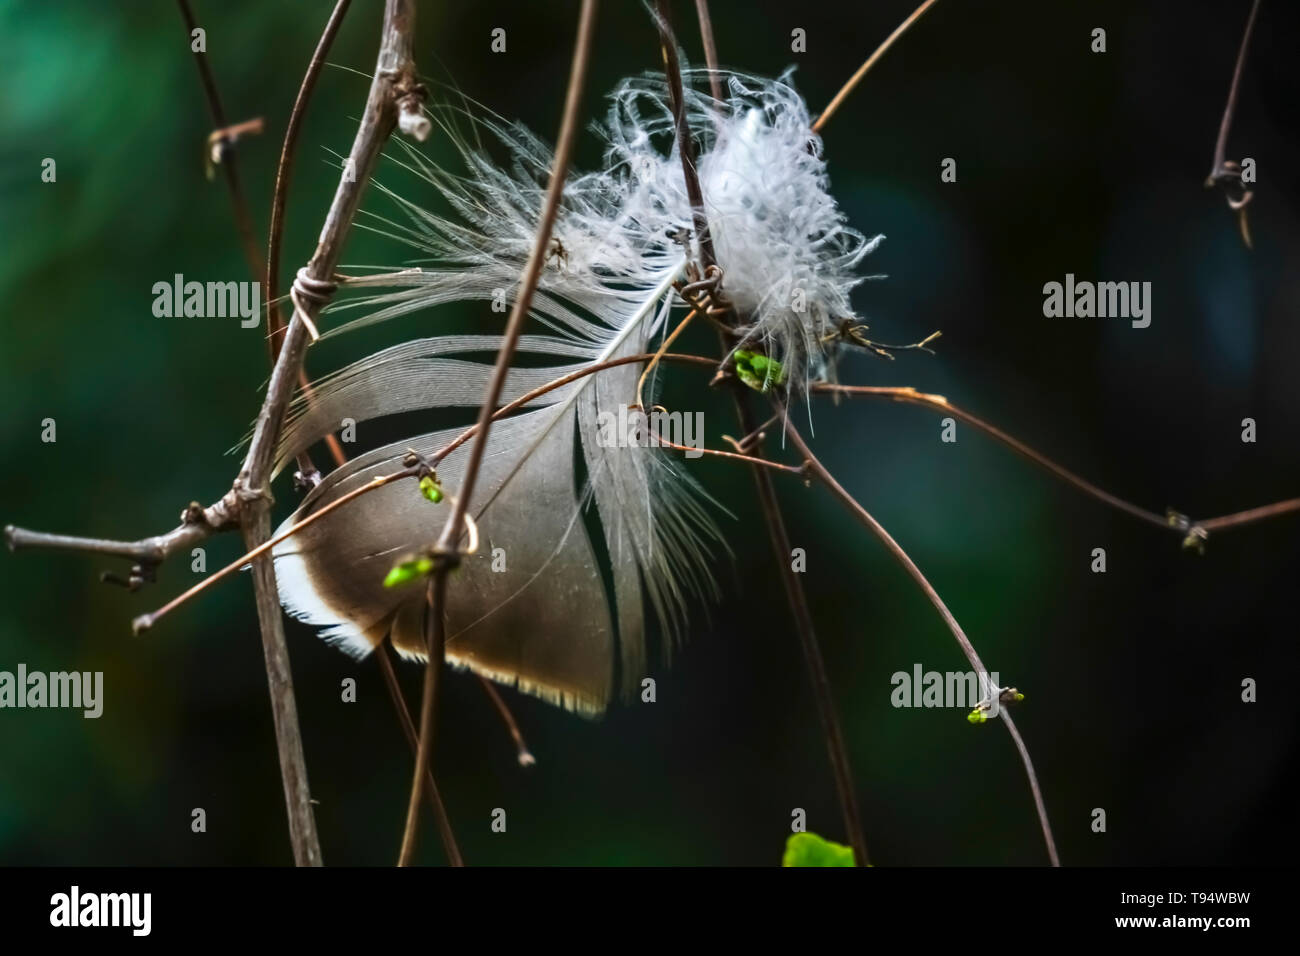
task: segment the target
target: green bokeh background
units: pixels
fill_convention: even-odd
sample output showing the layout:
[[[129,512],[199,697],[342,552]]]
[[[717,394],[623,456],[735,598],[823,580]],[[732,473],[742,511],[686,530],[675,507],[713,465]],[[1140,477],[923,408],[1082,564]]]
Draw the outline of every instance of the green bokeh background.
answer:
[[[912,385],[949,396],[1110,490],[1152,508],[1216,515],[1298,494],[1300,418],[1300,203],[1294,25],[1285,4],[1264,4],[1228,154],[1258,159],[1254,253],[1244,250],[1220,195],[1202,189],[1248,2],[1088,2],[968,4],[944,0],[878,66],[825,132],[833,190],[854,226],[889,237],[865,267],[889,278],[860,288],[855,303],[881,341],[905,342],[942,328],[937,355],[845,361],[844,382]],[[1297,848],[1296,518],[1214,537],[1204,558],[1179,552],[1177,540],[1081,497],[966,427],[947,445],[931,412],[899,406],[818,404],[815,449],[927,572],[991,667],[1029,696],[1017,719],[1037,764],[1063,859],[1070,864],[1281,863]],[[178,272],[195,279],[246,280],[224,183],[205,181],[201,153],[210,125],[186,34],[174,3],[34,1],[0,3],[0,382],[0,523],[123,539],[167,530],[189,500],[213,501],[228,487],[238,462],[225,454],[256,414],[267,365],[261,333],[223,319],[155,319],[150,287]],[[521,771],[503,727],[471,677],[446,680],[436,770],[467,859],[474,864],[777,864],[795,806],[806,809],[811,830],[844,841],[815,711],[746,474],[722,463],[690,466],[733,513],[722,603],[699,611],[687,645],[658,677],[658,703],[620,706],[593,723],[506,692],[540,765]],[[283,864],[291,861],[250,582],[233,579],[137,639],[128,622],[196,581],[185,559],[164,565],[157,584],[135,595],[97,582],[106,561],[67,553],[0,556],[0,669],[104,671],[106,710],[98,721],[67,711],[0,711],[0,864]],[[1045,859],[1027,787],[1007,735],[951,711],[892,709],[890,674],[967,666],[941,622],[892,559],[821,491],[785,481],[780,488],[848,740],[868,842],[877,864],[1037,864]],[[288,638],[325,862],[390,864],[400,841],[411,763],[374,662],[353,663],[292,621]],[[422,71],[551,139],[558,125],[577,3],[421,3],[417,50]],[[329,2],[195,2],[230,121],[265,116],[267,135],[242,142],[238,158],[261,238],[285,122]],[[765,75],[796,65],[795,82],[816,111],[913,4],[712,2],[722,62]],[[310,108],[288,208],[285,276],[309,257],[367,90],[382,3],[355,1]],[[1152,281],[1155,319],[1144,331],[1115,320],[1045,320],[1040,288],[1070,271],[1082,278]],[[639,4],[605,3],[586,102],[592,118],[621,75],[657,67],[656,37]],[[711,445],[735,429],[729,410],[686,373],[673,395],[678,407],[704,408]],[[344,263],[402,263],[409,251],[361,230],[350,238]],[[702,60],[691,5],[677,0],[681,41],[691,59]],[[475,319],[478,312],[443,310],[402,325],[404,332]],[[239,543],[230,535],[207,543],[209,569],[235,558]],[[319,374],[356,353],[320,351],[308,363]],[[577,165],[599,163],[599,141],[583,136]],[[1239,702],[1242,678],[1259,680],[1259,703]],[[958,183],[939,182],[941,158],[957,158]],[[1107,548],[1108,573],[1089,573],[1092,548]],[[1094,26],[1107,28],[1108,53],[1088,52]],[[490,30],[507,29],[507,53],[489,53]],[[359,702],[341,703],[340,681],[358,679]],[[439,863],[442,853],[427,828],[421,859]],[[494,807],[508,810],[507,834],[489,832]],[[206,809],[208,833],[190,832],[191,808]],[[1258,420],[1258,443],[1238,440],[1246,416]],[[40,182],[42,158],[57,160],[57,183]],[[791,53],[791,29],[807,30],[807,53]],[[40,442],[42,419],[57,420],[57,443]],[[295,492],[282,480],[277,516],[291,509]],[[434,137],[429,155],[453,163],[449,144]],[[1089,829],[1095,807],[1107,809],[1107,833]],[[412,701],[419,670],[402,668]],[[687,346],[714,348],[702,330]]]

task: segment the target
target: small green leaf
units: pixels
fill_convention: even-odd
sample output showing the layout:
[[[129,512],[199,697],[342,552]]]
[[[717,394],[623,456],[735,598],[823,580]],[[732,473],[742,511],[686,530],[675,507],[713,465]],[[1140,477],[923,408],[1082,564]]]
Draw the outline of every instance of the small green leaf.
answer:
[[[426,475],[419,480],[419,488],[422,494],[430,501],[436,504],[443,500],[444,495],[440,487],[432,476]]]
[[[812,832],[794,833],[788,838],[782,863],[783,867],[854,867],[853,848],[825,840]]]
[[[434,563],[431,557],[421,557],[403,561],[392,568],[384,580],[383,585],[387,588],[401,585],[428,574],[433,569]]]
[[[781,363],[762,354],[744,350],[738,350],[732,354],[737,375],[744,384],[757,391],[766,393],[772,385],[782,385],[785,380],[785,372]]]

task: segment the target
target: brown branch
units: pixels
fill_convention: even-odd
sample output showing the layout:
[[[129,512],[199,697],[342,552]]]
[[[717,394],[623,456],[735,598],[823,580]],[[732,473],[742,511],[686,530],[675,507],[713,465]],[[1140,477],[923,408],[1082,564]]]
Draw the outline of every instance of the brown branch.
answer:
[[[1249,43],[1261,0],[1253,0],[1251,8],[1240,45],[1227,100],[1217,136],[1211,172],[1207,180],[1207,185],[1211,185],[1224,174],[1227,141],[1235,111]]]
[[[706,64],[709,70],[711,91],[714,100],[721,104],[724,98],[721,85],[721,77],[711,19],[708,7],[708,0],[696,0],[696,9],[701,32],[701,41],[705,52]]]
[[[1207,532],[1233,528],[1282,515],[1300,511],[1300,498],[1295,498],[1215,518],[1199,521],[1194,524]]]
[[[814,454],[787,416],[783,415],[787,435],[809,464],[812,473],[856,518],[876,536],[913,579],[941,616],[975,672],[986,677],[989,673],[970,640],[937,592],[905,551],[879,522],[845,490]],[[1000,708],[999,713],[1004,719],[1018,750],[1035,799],[1037,813],[1052,866],[1059,866],[1059,860],[1032,760],[1005,708]],[[990,685],[990,693],[995,694],[997,690]]]
[[[211,115],[217,127],[208,137],[209,150],[218,150],[215,156],[209,154],[206,159],[210,179],[213,162],[218,162],[223,169],[228,185],[237,228],[246,261],[253,276],[259,280],[266,280],[269,266],[263,261],[254,238],[252,221],[239,177],[234,146],[239,131],[261,132],[263,122],[260,118],[244,124],[226,126],[226,114],[205,52],[195,51],[195,57]],[[273,365],[278,351],[275,340],[276,331],[283,326],[283,321],[275,304],[278,298],[270,282],[265,283],[267,291],[268,355]],[[188,0],[177,0],[190,34],[198,26]],[[306,477],[316,472],[305,450],[299,459],[299,471]],[[304,388],[310,388],[306,375],[302,371],[300,381]],[[331,438],[331,449],[338,447]]]
[[[347,235],[382,146],[399,120],[399,113],[419,112],[415,67],[411,52],[414,24],[414,0],[387,0],[377,66],[360,126],[351,151],[351,167],[345,169],[325,220],[317,250],[294,284],[295,309],[272,373],[245,461],[233,487],[241,502],[241,517],[245,543],[252,551],[270,538],[270,502],[269,481],[275,450],[295,379],[300,375],[308,331],[334,287],[332,280]],[[265,554],[252,564],[260,626],[273,700],[277,740],[296,862],[300,865],[320,865],[321,857],[311,805],[283,626],[272,560]]]
[[[1027,776],[1044,840],[1052,866],[1059,867],[1060,863],[1052,831],[1049,822],[1045,803],[1033,765],[1031,756],[1007,707],[1000,707],[999,714],[1013,740],[1026,771]]]
[[[521,730],[505,702],[490,679],[476,674],[482,687],[502,719],[515,744],[517,760],[521,768],[535,765],[537,761],[528,748]]]
[[[478,476],[492,420],[548,250],[551,232],[557,215],[579,119],[579,110],[589,61],[597,0],[583,0],[562,121],[537,236],[522,278],[520,290],[507,323],[506,333],[478,415],[478,429],[450,516],[433,550],[437,558],[429,591],[430,597],[429,650],[425,673],[416,766],[398,866],[408,865],[413,857],[421,791],[433,744],[434,699],[442,658],[446,580],[458,556],[457,543]]]
[[[803,477],[806,471],[803,466],[790,465],[764,458],[741,453],[701,447],[692,447],[675,443],[661,437],[655,437],[650,440],[658,446],[690,453],[690,452],[717,457],[749,465],[761,469],[767,469]]]
[[[320,72],[352,0],[338,0],[310,61],[296,97],[286,129],[279,160],[272,203],[265,277],[268,302],[280,302],[279,277],[286,201],[300,132],[305,118],[307,105],[314,91]],[[268,315],[269,323],[268,332],[272,363],[280,351],[285,325],[279,311],[275,310]]]
[[[900,37],[934,4],[937,0],[925,0],[870,56],[831,101],[812,126],[812,132],[819,132],[874,65],[894,43]]]
[[[656,0],[656,24],[660,32],[661,50],[675,124],[675,134],[689,200],[693,211],[694,229],[698,243],[701,271],[717,263],[696,166],[695,146],[685,113],[683,85],[668,0]]]
[[[1253,1],[1239,49],[1228,96],[1216,141],[1212,169],[1205,183],[1207,188],[1222,184],[1229,207],[1238,214],[1239,225],[1244,243],[1248,249],[1253,246],[1247,217],[1247,205],[1253,196],[1253,192],[1245,187],[1239,165],[1226,161],[1226,146],[1237,103],[1239,90],[1249,43],[1260,4],[1260,0]],[[1234,183],[1242,190],[1240,196],[1234,197],[1229,191],[1229,186]]]
[[[414,757],[417,751],[416,731],[387,649],[387,641],[382,643],[374,650],[390,696],[394,702],[397,714]],[[461,867],[465,865],[450,825],[449,819],[434,777],[430,770],[426,779],[426,794],[438,825],[450,867]]]
[[[924,393],[909,387],[855,386],[821,383],[811,385],[811,392],[877,398],[925,407],[954,417],[985,433],[1068,484],[1114,508],[1155,526],[1184,535],[1197,529],[1207,532],[1227,529],[1295,512],[1300,510],[1300,497],[1220,517],[1197,521],[1187,519],[1172,511],[1163,516],[1139,507],[1097,487],[1002,430],[949,402],[944,396]]]
[[[220,162],[231,196],[236,226],[246,259],[255,277],[262,274],[261,258],[254,236],[254,231],[248,205],[244,195],[234,152],[228,141],[222,144],[223,148]],[[214,127],[221,131],[230,125],[205,52],[193,51]],[[191,35],[198,25],[189,0],[176,0],[187,29]]]
[[[10,551],[25,549],[63,550],[99,554],[128,559],[145,566],[157,566],[173,553],[193,547],[216,531],[233,529],[237,524],[237,503],[231,493],[206,509],[193,502],[183,513],[180,525],[166,533],[134,541],[122,541],[43,533],[8,525],[4,530],[6,545]]]
[[[277,171],[271,214],[266,273],[266,286],[269,302],[279,302],[279,272],[283,233],[284,214],[293,162],[307,106],[351,0],[338,0],[317,45],[300,86],[286,130]],[[427,793],[450,865],[460,867],[464,863],[435,780],[430,772]],[[386,680],[385,684],[392,703],[414,752],[415,738],[409,711],[387,655],[381,646],[377,654]],[[272,363],[279,354],[286,325],[279,310],[273,309],[268,313],[268,329]],[[330,433],[324,438],[336,466],[344,465],[347,459],[336,437]],[[304,450],[297,455],[300,477],[310,481],[315,469]],[[301,369],[299,377],[300,388],[310,404],[314,399],[314,392],[305,371]]]

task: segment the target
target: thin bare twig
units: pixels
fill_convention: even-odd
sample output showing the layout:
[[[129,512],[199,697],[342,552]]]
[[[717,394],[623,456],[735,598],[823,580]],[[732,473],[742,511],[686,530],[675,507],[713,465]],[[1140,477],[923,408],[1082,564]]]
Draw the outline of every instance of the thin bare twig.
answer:
[[[701,41],[705,52],[706,64],[709,71],[711,92],[715,101],[722,104],[723,98],[720,70],[710,14],[708,7],[708,0],[696,0],[697,15],[701,32]]]
[[[597,5],[595,0],[583,0],[562,121],[538,232],[507,325],[505,335],[479,412],[477,433],[450,516],[433,550],[437,558],[430,587],[429,650],[425,673],[416,766],[398,866],[409,865],[414,853],[420,797],[433,743],[433,725],[438,674],[443,664],[442,646],[444,638],[446,580],[458,556],[457,543],[477,479],[493,417],[547,253],[553,224],[557,215],[579,119],[579,111],[588,66]]]
[[[338,0],[314,52],[296,98],[286,130],[278,167],[271,214],[266,273],[266,285],[269,302],[279,302],[279,272],[283,233],[284,211],[298,139],[309,101],[329,51],[352,0]],[[427,793],[450,865],[465,866],[436,782],[430,772]],[[391,662],[381,646],[377,653],[386,680],[385,685],[392,703],[414,751],[415,747],[414,730],[404,696],[393,671]],[[273,363],[281,348],[285,325],[278,310],[269,311],[269,338]],[[331,433],[324,437],[336,466],[344,465],[347,459],[336,437]],[[298,453],[299,475],[309,481],[315,471],[307,452]],[[314,400],[314,391],[304,369],[299,376],[300,387],[309,404]]]
[[[685,112],[682,79],[668,0],[656,0],[657,25],[660,33],[661,50],[675,124],[675,134],[687,191],[693,214],[695,236],[697,241],[702,272],[717,262],[696,167],[695,147]]]
[[[831,101],[812,126],[813,132],[819,132],[874,65],[884,54],[937,0],[925,0],[868,58]]]
[[[913,579],[941,616],[975,672],[982,675],[989,674],[973,645],[956,619],[931,584],[906,552],[880,523],[839,483],[814,454],[787,416],[783,415],[787,435],[809,464],[812,474],[863,524],[879,539]],[[1060,866],[1050,825],[1032,761],[1005,709],[998,710],[1015,742],[1035,799],[1037,813],[1052,866]],[[991,693],[996,694],[997,688],[990,688]]]
[[[1244,185],[1240,165],[1226,161],[1227,141],[1235,111],[1249,43],[1261,1],[1254,0],[1241,41],[1228,96],[1216,141],[1212,169],[1205,183],[1207,188],[1222,184],[1229,207],[1237,213],[1243,241],[1247,248],[1253,247],[1247,216],[1247,205],[1253,197],[1253,192]],[[1234,197],[1228,190],[1233,183],[1242,190],[1240,197]]]
[[[522,768],[535,765],[537,761],[529,749],[521,731],[513,715],[490,679],[477,674],[482,687],[505,724],[515,744],[517,761]]]
[[[175,552],[188,549],[207,538],[216,531],[232,529],[237,526],[237,503],[231,494],[205,509],[193,502],[182,514],[180,525],[166,533],[134,541],[109,540],[38,532],[9,525],[4,530],[6,545],[10,551],[25,549],[63,550],[99,554],[132,560],[143,566],[156,567]]]
[[[925,407],[937,412],[947,414],[972,426],[1000,442],[1021,456],[1086,494],[1116,509],[1155,526],[1184,535],[1200,530],[1206,532],[1228,529],[1294,512],[1300,511],[1300,498],[1291,499],[1216,518],[1194,521],[1171,511],[1163,516],[1135,505],[1097,487],[1000,429],[948,401],[944,396],[920,392],[910,387],[855,386],[824,383],[811,385],[811,392],[877,398]]]
[[[1207,532],[1233,528],[1290,513],[1300,512],[1300,498],[1295,498],[1215,518],[1195,522],[1195,524]]]
[[[220,164],[231,194],[236,226],[247,262],[255,276],[262,275],[261,258],[254,236],[254,231],[248,205],[244,194],[234,151],[224,142]],[[191,43],[210,113],[216,130],[224,130],[230,126],[220,95],[205,52],[194,49]],[[182,17],[191,36],[198,25],[189,0],[177,0]]]
[[[415,727],[408,709],[389,654],[387,641],[383,641],[374,651],[402,727],[414,758],[418,747]],[[435,778],[430,770],[426,778],[426,793],[439,828],[450,867],[464,867],[465,863],[458,846]]]
[[[352,0],[338,0],[321,36],[305,73],[287,125],[278,165],[271,210],[265,279],[268,301],[274,303],[280,300],[279,279],[285,208],[297,145],[307,108],[326,58]],[[278,355],[283,339],[284,325],[277,311],[269,315],[269,333],[272,361]]]
[[[1061,866],[1052,831],[1050,827],[1045,803],[1033,765],[1031,756],[1007,707],[1001,707],[999,714],[1013,740],[1025,768],[1040,825],[1051,863],[1055,867]]]

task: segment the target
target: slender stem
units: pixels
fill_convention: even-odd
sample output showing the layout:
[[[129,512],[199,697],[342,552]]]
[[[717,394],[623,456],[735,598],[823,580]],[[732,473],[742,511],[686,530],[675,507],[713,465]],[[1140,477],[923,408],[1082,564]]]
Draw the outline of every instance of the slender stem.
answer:
[[[309,102],[325,60],[352,0],[338,0],[321,36],[299,89],[286,131],[278,166],[272,204],[265,282],[268,303],[280,303],[279,282],[285,204],[299,135]],[[281,349],[286,326],[282,306],[268,308],[268,345],[273,365]],[[337,467],[346,462],[346,457],[336,437],[329,433],[324,440]],[[297,454],[298,472],[306,478],[317,472],[309,454],[305,449]],[[299,385],[310,404],[314,398],[314,391],[306,371],[303,367],[299,372]]]
[[[413,755],[416,755],[417,745],[415,727],[408,709],[387,648],[387,642],[382,642],[375,652],[387,688]],[[450,867],[464,867],[465,863],[458,846],[434,776],[430,771],[426,779],[427,797],[435,817]]]
[[[279,277],[286,201],[300,132],[305,118],[307,107],[328,54],[352,0],[338,0],[321,36],[305,73],[288,122],[278,164],[271,211],[265,280],[268,302],[280,302]],[[278,355],[283,340],[284,324],[277,310],[268,315],[270,321],[268,329],[272,360]]]
[[[699,309],[692,309],[667,337],[656,352],[654,357],[648,362],[638,379],[636,390],[636,408],[644,408],[642,396],[645,381],[659,362],[661,357],[686,327],[699,313]]]
[[[809,464],[812,474],[866,527],[880,540],[895,559],[899,562],[930,601],[945,622],[975,672],[982,675],[989,674],[973,645],[956,619],[935,589],[906,552],[880,523],[839,483],[814,454],[787,416],[783,416],[787,435]],[[1036,800],[1036,809],[1052,865],[1059,866],[1050,824],[1043,804],[1035,771],[1027,749],[1020,740],[1013,723],[1008,720],[1006,724],[1017,744],[1025,771]],[[1005,708],[999,711],[1005,717]]]
[[[1186,529],[1170,523],[1169,518],[1141,508],[1099,488],[993,425],[949,402],[944,396],[924,393],[908,387],[855,386],[821,383],[811,385],[811,391],[818,393],[877,398],[924,407],[953,416],[1001,442],[1018,454],[1079,490],[1114,508],[1155,526],[1182,534],[1186,534]],[[1294,512],[1300,511],[1300,498],[1294,498],[1224,516],[1188,523],[1207,532],[1228,529]]]
[[[420,781],[422,785],[433,781],[431,763],[435,732],[436,707],[442,667],[432,663],[442,661],[445,651],[445,604],[448,575],[433,574],[428,584],[426,602],[426,638],[429,663],[424,669],[420,722],[420,733],[416,741],[416,768],[422,771]],[[413,858],[417,831],[415,826],[407,825],[404,830],[398,866],[409,866]],[[407,820],[417,819],[423,786],[413,786],[410,792]]]
[[[237,229],[247,264],[254,277],[266,280],[270,266],[264,263],[255,242],[252,221],[239,177],[232,137],[229,144],[223,144],[220,164],[228,185]],[[228,135],[235,127],[226,126],[226,114],[205,52],[195,51],[195,57],[210,112],[217,129],[211,136]],[[283,324],[278,310],[273,304],[267,310],[269,360],[274,363],[278,349],[276,334]],[[177,0],[188,30],[192,33],[197,24],[188,0]],[[299,457],[299,470],[304,474],[312,474],[315,470],[308,453],[304,451]],[[275,303],[278,298],[271,283],[267,281],[265,287],[268,291],[267,303]],[[310,387],[304,371],[299,377],[305,390]],[[261,131],[261,119],[254,128],[257,132]],[[338,447],[331,437],[331,449]]]
[[[1208,532],[1232,528],[1286,514],[1300,511],[1300,498],[1294,498],[1228,515],[1197,522],[1195,523]]]
[[[380,644],[375,653],[384,679],[414,758],[417,748],[416,731],[385,642]],[[453,867],[464,867],[465,863],[458,846],[434,776],[430,771],[426,779],[428,799],[438,825],[449,865]]]
[[[686,116],[682,80],[675,39],[673,35],[669,0],[656,0],[657,24],[660,32],[661,50],[675,124],[675,134],[688,196],[692,209],[701,265],[705,270],[717,262],[696,167],[695,147]]]
[[[254,276],[260,276],[263,271],[260,254],[254,236],[254,231],[248,205],[242,188],[234,149],[225,149],[220,164],[230,191],[236,226],[246,259]],[[205,51],[193,50],[209,110],[216,129],[224,129],[230,125]],[[177,0],[182,17],[191,35],[198,26],[194,13],[188,0]]]
[[[1026,771],[1048,854],[1052,867],[1060,867],[1060,862],[1053,835],[1048,822],[1047,811],[1030,754],[1010,713],[1009,708],[1003,707],[998,711],[1016,747]]]
[[[525,767],[535,765],[536,759],[528,748],[521,730],[505,702],[490,679],[477,674],[481,685],[505,724],[515,744],[517,753],[517,760],[520,766]]]
[[[174,552],[191,548],[217,531],[232,529],[237,526],[237,503],[232,495],[228,495],[205,510],[194,503],[186,512],[180,525],[167,533],[134,541],[122,541],[53,534],[33,531],[9,525],[4,528],[6,546],[12,551],[26,548],[73,551],[100,554],[133,560],[142,565],[158,565]]]
[[[1228,96],[1216,141],[1212,169],[1206,184],[1211,185],[1223,174],[1226,155],[1226,146],[1237,103],[1239,90],[1249,43],[1260,4],[1260,0],[1254,0],[1241,41]]]
[[[937,0],[925,0],[871,55],[836,95],[814,123],[812,127],[813,132],[819,132],[874,65],[884,54]]]
[[[437,673],[443,665],[442,638],[446,581],[457,556],[456,546],[478,476],[490,428],[547,253],[552,229],[557,215],[579,120],[579,112],[590,54],[597,5],[596,0],[583,0],[562,120],[547,192],[536,237],[508,323],[504,337],[479,413],[477,434],[470,450],[460,489],[434,550],[440,557],[432,574],[430,639],[416,766],[398,866],[409,865],[413,853],[418,822],[419,792],[422,788],[432,746],[434,711],[433,691],[437,688]]]
[[[760,469],[769,469],[802,477],[806,470],[801,466],[795,466],[773,461],[769,459],[716,449],[700,448],[677,444],[661,437],[653,438],[655,445],[689,453],[718,457],[750,465]]]
[[[408,468],[391,474],[377,477],[369,483],[346,494],[323,506],[275,537],[265,540],[218,571],[210,575],[153,612],[139,616],[133,620],[133,630],[137,635],[150,628],[161,618],[222,579],[270,552],[275,546],[298,532],[360,496],[399,479],[416,476],[418,469]]]
[[[846,742],[835,705],[829,678],[816,636],[810,610],[801,580],[793,569],[791,559],[791,542],[770,475],[761,468],[753,468],[757,492],[774,557],[793,617],[824,736],[845,829],[854,852],[854,864],[861,868],[870,864]],[[743,396],[734,394],[742,430],[748,435],[757,435],[760,431]]]
[[[706,62],[709,72],[712,97],[720,104],[723,100],[723,94],[717,53],[710,14],[707,0],[696,0],[696,7],[701,33],[701,41],[705,52]]]
[[[287,647],[272,562],[261,560],[253,564],[252,572],[282,780],[295,863],[299,866],[321,866],[323,862],[313,812]],[[268,510],[262,509],[244,516],[242,529],[245,543],[252,547],[270,535],[270,516]]]
[[[1079,490],[1117,509],[1158,527],[1169,528],[1167,517],[1132,504],[1099,488],[989,423],[949,402],[944,396],[919,392],[911,388],[848,386],[818,383],[810,387],[813,392],[882,398],[902,403],[919,405],[947,414],[972,426],[999,441],[1021,456],[1038,465]]]

